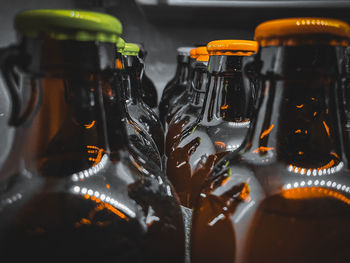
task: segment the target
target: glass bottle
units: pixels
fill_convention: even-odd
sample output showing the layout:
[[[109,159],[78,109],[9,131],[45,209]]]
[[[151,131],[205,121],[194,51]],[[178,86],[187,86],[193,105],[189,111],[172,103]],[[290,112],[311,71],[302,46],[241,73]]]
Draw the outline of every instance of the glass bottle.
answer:
[[[244,76],[242,66],[245,60],[249,60],[251,55],[257,51],[257,43],[254,41],[242,40],[220,40],[210,42],[207,46],[209,54],[207,93],[200,117],[196,123],[182,135],[180,139],[170,143],[172,146],[167,161],[167,176],[174,186],[181,200],[181,204],[187,207],[192,207],[193,199],[197,197],[201,185],[205,179],[203,176],[203,171],[211,170],[214,164],[223,156],[229,152],[236,150],[242,143],[247,133],[250,124],[253,88],[251,82]]]
[[[115,42],[121,33],[121,25],[117,19],[105,14],[73,10],[27,10],[16,16],[15,26],[21,37],[18,45],[8,50],[2,61],[2,72],[13,101],[11,125],[16,126],[15,139],[10,156],[0,172],[0,244],[3,257],[15,262],[25,259],[46,262],[51,258],[62,260],[77,259],[82,262],[108,261],[129,262],[184,262],[183,224],[180,210],[168,184],[163,181],[161,174],[147,174],[137,166],[127,150],[127,138],[121,122],[121,112],[114,117],[120,122],[119,148],[110,153],[105,114],[104,94],[110,94],[113,85],[114,73]],[[28,74],[31,78],[30,85],[20,88],[31,92],[27,105],[22,110],[21,97],[16,85],[16,74]]]
[[[138,44],[138,45],[140,49],[139,55],[140,63],[141,68],[140,69],[141,86],[140,95],[142,99],[151,109],[155,109],[157,107],[158,103],[158,97],[157,90],[153,82],[146,73],[145,70],[145,61],[147,54],[148,53],[143,44]]]
[[[133,144],[148,156],[160,167],[162,167],[162,159],[164,152],[164,135],[160,121],[154,112],[142,100],[139,92],[141,88],[141,84],[138,72],[140,65],[138,57],[137,57],[139,49],[136,44],[126,43],[122,52],[117,55],[117,61],[121,61],[122,65],[121,75],[122,73],[122,85],[121,87],[124,100],[122,102],[125,106],[125,122],[127,129],[128,136]]]
[[[192,84],[194,76],[194,71],[196,60],[197,55],[196,52],[197,48],[195,48],[190,51],[190,60],[189,75],[186,87],[185,89],[178,97],[173,100],[172,104],[170,104],[168,109],[166,118],[165,127],[167,133],[169,129],[169,125],[176,113],[190,102],[193,93],[193,89]]]
[[[166,137],[166,155],[168,156],[174,143],[176,145],[178,140],[181,140],[181,135],[185,133],[191,127],[196,123],[200,115],[204,101],[206,92],[207,84],[207,72],[209,56],[206,46],[195,48],[195,59],[193,79],[191,83],[193,92],[192,92],[190,100],[188,104],[183,106],[174,116],[170,122],[168,131]]]
[[[210,262],[214,259],[221,262],[347,262],[349,235],[348,224],[350,217],[350,184],[347,155],[344,151],[343,132],[344,117],[340,94],[341,79],[343,74],[340,63],[350,36],[350,25],[338,20],[325,18],[289,18],[269,21],[260,24],[255,31],[255,38],[261,47],[256,57],[256,62],[261,90],[259,91],[257,116],[253,124],[243,148],[237,153],[228,155],[219,163],[202,188],[199,202],[193,211],[192,246],[192,262]]]
[[[188,84],[189,79],[190,65],[190,50],[194,49],[194,47],[180,47],[177,51],[177,66],[175,75],[172,80],[168,82],[163,91],[160,102],[158,107],[159,109],[159,116],[164,128],[166,124],[167,116],[169,108],[173,105],[175,100],[184,92]],[[165,128],[165,133],[167,131]]]

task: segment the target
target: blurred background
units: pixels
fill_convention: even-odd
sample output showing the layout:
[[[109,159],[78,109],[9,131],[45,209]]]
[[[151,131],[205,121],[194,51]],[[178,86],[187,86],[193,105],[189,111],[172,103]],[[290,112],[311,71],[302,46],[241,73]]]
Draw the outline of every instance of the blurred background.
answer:
[[[5,46],[16,41],[16,36],[13,26],[13,19],[16,13],[27,9],[42,8],[86,9],[108,13],[113,15],[120,19],[124,27],[123,38],[129,42],[143,43],[148,53],[146,60],[146,73],[154,82],[157,88],[159,100],[166,82],[174,75],[176,64],[176,47],[205,44],[211,40],[222,39],[253,39],[254,29],[260,22],[274,18],[303,16],[328,17],[338,18],[350,22],[350,0],[252,0],[124,0],[0,0],[0,46]]]

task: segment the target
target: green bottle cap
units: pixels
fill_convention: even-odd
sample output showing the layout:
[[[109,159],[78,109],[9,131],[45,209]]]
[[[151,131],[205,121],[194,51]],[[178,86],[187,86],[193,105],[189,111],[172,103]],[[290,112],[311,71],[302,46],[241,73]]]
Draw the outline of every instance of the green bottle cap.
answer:
[[[92,41],[116,43],[122,32],[122,26],[119,20],[110,15],[94,12],[75,10],[42,9],[41,9],[36,10],[29,10],[19,13],[15,18],[15,27],[18,32],[26,36],[35,38],[45,36],[59,40]]]
[[[117,50],[117,52],[122,53],[125,47],[125,43],[126,44],[124,40],[125,39],[119,38],[116,44]]]
[[[138,45],[133,43],[125,43],[125,46],[122,52],[122,55],[131,56],[138,56],[140,49]]]

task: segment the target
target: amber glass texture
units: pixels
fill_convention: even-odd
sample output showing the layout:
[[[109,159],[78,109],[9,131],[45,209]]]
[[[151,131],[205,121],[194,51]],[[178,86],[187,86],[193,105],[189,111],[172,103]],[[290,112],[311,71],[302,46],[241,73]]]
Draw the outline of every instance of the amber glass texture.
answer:
[[[142,75],[141,80],[141,88],[142,86],[141,93],[141,97],[144,102],[151,108],[153,109],[157,107],[158,103],[158,96],[157,91],[155,85],[149,76],[148,76],[145,71]]]
[[[144,148],[143,152],[160,167],[162,167],[162,159],[164,151],[164,133],[159,118],[149,106],[143,102],[140,96],[141,85],[139,72],[140,66],[140,62],[136,56],[122,56],[121,58],[124,67],[121,71],[122,82],[120,88],[121,88],[124,99],[122,103],[125,104],[127,133],[128,133],[137,148]],[[120,52],[118,56],[120,57]]]
[[[341,46],[319,45],[304,45],[300,46],[276,46],[262,47],[256,58],[261,89],[258,96],[258,108],[256,117],[243,148],[237,153],[232,153],[224,157],[209,176],[200,193],[200,199],[193,211],[192,240],[192,262],[211,262],[215,260],[224,262],[347,262],[348,253],[350,208],[350,184],[347,155],[344,139],[343,125],[345,121],[341,95],[341,80],[344,74],[341,64],[345,48]]]
[[[169,125],[176,113],[178,113],[184,106],[188,105],[192,97],[193,93],[193,85],[192,85],[194,77],[194,70],[196,62],[196,60],[191,58],[190,63],[188,79],[185,90],[176,98],[174,100],[171,105],[169,105],[165,123],[165,129],[167,133],[169,130]]]
[[[185,55],[177,55],[177,67],[176,72],[174,78],[169,81],[165,87],[162,94],[160,102],[158,107],[159,109],[159,116],[166,133],[167,131],[166,127],[168,113],[169,109],[173,106],[175,102],[181,94],[185,91],[189,81],[190,73],[190,57]]]
[[[0,171],[0,245],[3,257],[13,262],[20,262],[24,258],[38,262],[46,262],[50,259],[69,260],[84,262],[170,262],[184,262],[184,238],[181,211],[171,190],[171,186],[164,181],[161,173],[149,173],[140,167],[128,150],[128,139],[121,119],[122,113],[116,112],[114,121],[119,123],[119,144],[115,144],[112,153],[108,136],[106,113],[105,95],[113,92],[115,46],[109,43],[62,41],[47,39],[31,39],[25,38],[20,43],[17,54],[4,57],[1,66],[16,67],[17,74],[23,74],[30,78],[30,85],[19,87],[29,93],[27,106],[17,114],[28,117],[16,123],[15,137],[9,157]],[[7,71],[2,68],[3,78],[8,81]],[[14,83],[7,82],[8,87]]]
[[[175,138],[174,142],[168,141],[171,147],[167,161],[167,176],[173,184],[181,200],[181,204],[187,207],[192,207],[193,201],[197,197],[201,185],[206,177],[204,175],[207,171],[212,169],[214,164],[223,156],[229,152],[236,150],[242,143],[247,133],[250,123],[252,101],[253,86],[249,79],[244,76],[242,65],[251,58],[240,56],[210,56],[208,67],[208,73],[207,91],[200,117],[196,123],[178,138]]]
[[[193,91],[189,100],[189,104],[185,105],[175,114],[170,123],[166,137],[166,156],[168,156],[175,144],[176,145],[178,140],[181,140],[181,136],[190,130],[193,126],[198,120],[201,114],[202,109],[205,98],[207,86],[208,78],[208,62],[203,62],[197,61],[195,64],[193,78],[191,81],[192,89]]]
[[[140,48],[139,56],[140,60],[141,69],[140,74],[141,82],[141,86],[140,95],[142,99],[149,107],[153,109],[157,107],[158,103],[158,95],[157,90],[153,82],[150,77],[146,74],[145,69],[145,59],[147,55],[148,52],[147,52],[142,44],[137,44]]]

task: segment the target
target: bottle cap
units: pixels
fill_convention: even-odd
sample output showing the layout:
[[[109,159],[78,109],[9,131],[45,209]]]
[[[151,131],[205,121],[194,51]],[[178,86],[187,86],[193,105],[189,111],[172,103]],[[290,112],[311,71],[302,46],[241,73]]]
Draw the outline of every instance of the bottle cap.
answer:
[[[125,43],[124,39],[123,39],[120,37],[117,42],[116,44],[117,52],[122,53],[122,51],[123,51],[125,47]]]
[[[196,57],[197,61],[206,62],[208,62],[209,58],[209,54],[206,46],[201,46],[203,47],[198,47],[195,49]]]
[[[131,56],[138,56],[140,49],[138,45],[134,43],[125,43],[124,50],[123,48],[122,55]]]
[[[119,20],[110,15],[95,12],[75,10],[45,9],[38,9],[36,10],[29,10],[19,13],[15,18],[15,27],[18,32],[26,36],[35,38],[45,36],[59,40],[92,41],[116,43],[122,32],[122,26]]]
[[[190,56],[190,51],[193,49],[195,49],[195,47],[179,47],[177,50],[178,55],[183,56]]]
[[[350,26],[345,22],[340,20],[328,18],[288,18],[284,19],[277,19],[264,22],[257,26],[255,30],[255,40],[257,40],[261,46],[281,45],[281,41],[278,39],[286,39],[282,44],[291,45],[295,45],[296,43],[293,39],[302,37],[310,39],[314,36],[323,37],[338,39],[343,39],[347,44],[347,41],[350,37]],[[304,40],[302,44],[308,44]],[[316,43],[311,41],[310,40],[310,44]],[[286,38],[290,38],[287,42]]]
[[[218,40],[214,41],[208,42],[207,49],[210,56],[215,55],[223,55],[244,56],[249,56],[257,52],[258,48],[258,44],[256,41],[244,40]]]
[[[194,48],[190,50],[190,58],[195,59],[197,58],[196,49],[197,48]]]

